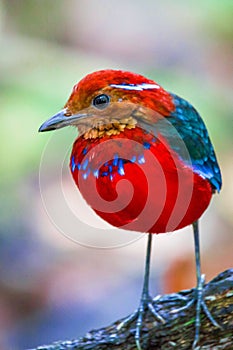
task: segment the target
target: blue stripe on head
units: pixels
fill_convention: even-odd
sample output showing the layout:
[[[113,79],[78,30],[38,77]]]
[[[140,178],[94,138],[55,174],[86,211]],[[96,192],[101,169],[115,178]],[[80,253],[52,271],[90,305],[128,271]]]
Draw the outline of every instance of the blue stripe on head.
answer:
[[[159,85],[155,84],[144,83],[138,84],[129,84],[123,83],[121,84],[111,84],[110,86],[114,88],[117,88],[126,90],[139,91],[155,89],[159,89],[160,87]]]

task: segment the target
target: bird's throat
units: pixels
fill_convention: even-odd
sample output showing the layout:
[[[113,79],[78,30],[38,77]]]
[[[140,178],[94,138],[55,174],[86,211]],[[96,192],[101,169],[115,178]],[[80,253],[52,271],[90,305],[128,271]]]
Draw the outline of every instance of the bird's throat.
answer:
[[[130,116],[131,117],[127,117],[117,120],[119,119],[114,119],[110,118],[109,120],[97,120],[95,124],[92,128],[87,128],[87,130],[80,128],[81,134],[83,134],[83,138],[86,139],[94,139],[98,138],[109,137],[113,135],[118,135],[123,132],[124,132],[125,129],[134,129],[137,123],[137,122],[134,118]]]

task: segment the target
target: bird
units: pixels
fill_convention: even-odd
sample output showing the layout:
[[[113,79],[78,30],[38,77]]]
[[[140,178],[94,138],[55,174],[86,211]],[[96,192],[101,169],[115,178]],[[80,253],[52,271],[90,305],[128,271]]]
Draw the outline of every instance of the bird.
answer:
[[[172,232],[192,224],[194,238],[196,273],[197,282],[193,299],[185,305],[183,309],[190,307],[195,303],[195,334],[192,345],[194,350],[200,340],[201,316],[202,311],[216,327],[221,327],[208,310],[203,295],[205,277],[201,272],[199,234],[199,220],[209,205],[213,194],[220,192],[222,184],[221,173],[207,129],[197,110],[186,100],[173,93],[169,92],[153,80],[133,72],[111,69],[103,69],[86,75],[74,87],[64,108],[40,126],[39,132],[55,130],[67,126],[75,126],[78,130],[78,136],[74,143],[70,158],[70,170],[77,187],[88,204],[102,219],[114,226],[122,229],[146,233],[147,239],[144,279],[139,307],[118,325],[118,331],[135,321],[135,341],[138,350],[142,350],[141,340],[144,315],[147,310],[160,322],[167,322],[158,311],[149,291],[150,262],[153,234]]]

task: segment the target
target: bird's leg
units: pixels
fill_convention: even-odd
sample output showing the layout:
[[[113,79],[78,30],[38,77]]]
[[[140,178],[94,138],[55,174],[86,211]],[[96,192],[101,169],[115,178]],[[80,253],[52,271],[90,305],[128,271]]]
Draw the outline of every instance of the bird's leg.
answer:
[[[186,303],[183,307],[177,308],[172,310],[172,313],[178,313],[182,311],[186,310],[194,304],[197,304],[195,309],[196,313],[195,318],[195,334],[192,349],[195,349],[198,344],[200,336],[201,318],[201,311],[203,311],[208,318],[215,327],[222,328],[213,317],[210,312],[205,302],[204,297],[204,293],[205,275],[201,273],[200,250],[199,238],[199,234],[198,221],[193,223],[194,242],[195,248],[196,277],[197,279],[197,285],[194,291],[194,297]],[[181,298],[185,301],[186,297],[185,296]]]
[[[148,238],[146,254],[145,270],[144,277],[143,287],[142,292],[139,308],[132,314],[121,322],[118,326],[118,330],[124,327],[133,321],[136,320],[135,338],[136,344],[138,350],[142,350],[140,343],[141,334],[141,330],[143,325],[143,317],[146,311],[149,310],[159,322],[165,323],[164,319],[155,309],[153,305],[153,300],[149,293],[149,286],[150,264],[151,252],[152,238],[152,234],[148,234]]]
[[[221,328],[221,327],[213,317],[208,309],[208,308],[205,302],[203,294],[204,289],[203,289],[205,281],[205,276],[201,274],[200,252],[199,238],[199,234],[198,221],[197,221],[193,223],[194,242],[195,246],[195,256],[196,268],[197,286],[195,291],[196,293],[194,301],[196,301],[196,308],[195,329],[195,335],[193,344],[193,348],[194,350],[197,345],[199,340],[200,334],[200,328],[201,324],[200,320],[201,312],[202,308],[206,315],[215,327]]]
[[[154,316],[159,321],[163,323],[165,322],[165,321],[161,315],[156,311],[153,305],[153,301],[152,298],[149,293],[149,286],[150,264],[151,254],[152,238],[152,234],[148,234],[148,238],[146,256],[145,269],[143,286],[141,298],[139,307],[137,313],[136,328],[135,335],[135,339],[138,350],[141,350],[140,339],[141,335],[141,331],[143,323],[143,317],[145,313],[146,309],[148,309]]]

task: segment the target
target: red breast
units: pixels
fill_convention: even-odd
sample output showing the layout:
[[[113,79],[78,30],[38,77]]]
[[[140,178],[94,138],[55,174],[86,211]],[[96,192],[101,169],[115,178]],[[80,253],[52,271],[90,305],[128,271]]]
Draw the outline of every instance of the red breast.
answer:
[[[208,206],[212,195],[212,190],[209,182],[196,173],[189,167],[183,163],[162,137],[157,138],[152,134],[147,132],[137,126],[134,130],[127,130],[119,135],[105,136],[101,138],[91,139],[78,138],[74,143],[71,157],[70,166],[73,177],[83,196],[87,202],[99,216],[114,226],[141,232],[160,233],[173,231],[193,223],[201,216]]]

